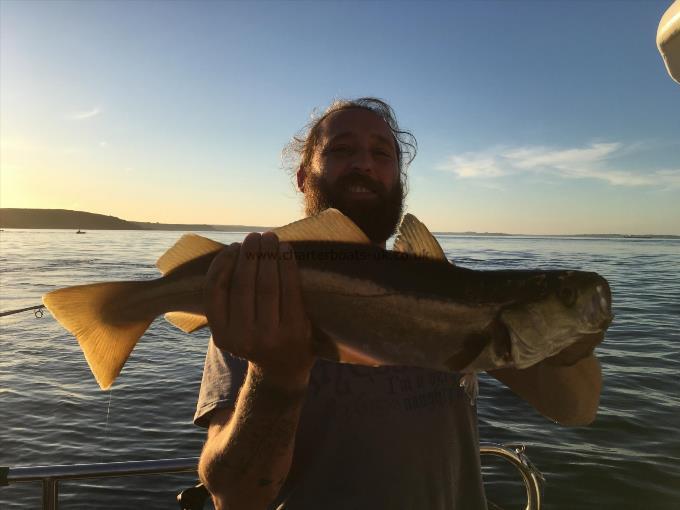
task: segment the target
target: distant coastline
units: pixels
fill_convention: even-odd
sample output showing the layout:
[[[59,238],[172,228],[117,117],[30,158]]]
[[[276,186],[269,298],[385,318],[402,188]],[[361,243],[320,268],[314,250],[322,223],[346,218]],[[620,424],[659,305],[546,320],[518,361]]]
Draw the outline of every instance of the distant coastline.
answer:
[[[94,230],[144,230],[167,231],[204,231],[227,232],[248,232],[265,231],[273,227],[232,224],[225,225],[215,224],[176,224],[153,222],[141,222],[124,220],[114,216],[78,211],[57,209],[0,208],[0,229],[49,229]],[[610,233],[600,234],[540,234],[541,237],[554,237],[561,238],[572,237],[595,238],[650,239],[680,239],[680,235],[648,234],[638,234],[634,235]],[[434,235],[481,236],[534,236],[539,234],[510,234],[498,232],[475,232],[471,231],[461,232],[437,231]]]
[[[0,208],[0,228],[25,229],[119,230],[146,230],[169,231],[219,231],[242,232],[264,231],[270,228],[265,226],[231,225],[187,224],[169,224],[154,222],[140,222],[124,220],[117,217],[87,212],[59,209],[40,209]]]
[[[603,238],[614,239],[618,238],[623,239],[680,239],[680,235],[660,234],[626,234],[606,233],[584,234],[518,234],[479,232],[443,232],[437,231],[432,233],[435,235],[442,236],[448,235],[455,236],[498,237],[543,237],[566,238]]]

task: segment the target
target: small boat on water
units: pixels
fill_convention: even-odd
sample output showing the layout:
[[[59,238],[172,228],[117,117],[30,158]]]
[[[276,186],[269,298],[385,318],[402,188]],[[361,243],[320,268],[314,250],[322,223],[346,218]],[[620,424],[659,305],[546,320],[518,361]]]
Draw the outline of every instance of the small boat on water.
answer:
[[[83,230],[78,229],[76,233],[77,234],[86,234],[86,231],[81,231]]]

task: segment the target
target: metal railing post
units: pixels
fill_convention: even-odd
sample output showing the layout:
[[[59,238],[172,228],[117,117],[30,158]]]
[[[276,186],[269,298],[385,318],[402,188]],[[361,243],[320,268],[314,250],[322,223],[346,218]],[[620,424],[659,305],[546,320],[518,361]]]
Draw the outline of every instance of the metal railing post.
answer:
[[[189,472],[197,472],[198,458],[163,459],[157,460],[64,465],[16,467],[0,467],[0,487],[18,483],[39,481],[42,485],[42,509],[47,510],[58,510],[59,484],[60,480],[78,480],[128,476],[150,475]]]
[[[59,480],[55,478],[45,478],[42,482],[42,506],[43,510],[58,510],[58,489],[59,491],[58,484]]]

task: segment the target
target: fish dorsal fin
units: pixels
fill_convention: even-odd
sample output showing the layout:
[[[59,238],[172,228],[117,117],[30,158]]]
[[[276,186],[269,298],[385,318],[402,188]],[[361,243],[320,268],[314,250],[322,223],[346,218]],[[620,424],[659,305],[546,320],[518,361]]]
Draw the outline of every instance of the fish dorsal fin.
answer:
[[[369,244],[370,240],[359,227],[355,225],[353,221],[336,209],[330,208],[314,216],[306,218],[272,230],[278,236],[280,241],[288,242],[293,241],[330,241],[365,244]]]
[[[439,243],[423,223],[418,220],[413,214],[405,214],[399,227],[396,239],[394,243],[393,250],[399,252],[411,254],[435,260],[442,260],[446,261],[447,259]]]
[[[272,230],[282,242],[317,240],[367,244],[371,242],[364,233],[347,217],[336,209],[327,209],[320,214],[294,222]],[[156,265],[162,274],[166,275],[181,265],[202,256],[221,250],[225,245],[205,237],[191,233],[184,235],[167,251],[157,260]]]
[[[178,267],[187,262],[207,254],[217,252],[225,246],[218,242],[192,233],[184,235],[168,250],[157,260],[156,265],[159,270],[165,275],[171,272]]]

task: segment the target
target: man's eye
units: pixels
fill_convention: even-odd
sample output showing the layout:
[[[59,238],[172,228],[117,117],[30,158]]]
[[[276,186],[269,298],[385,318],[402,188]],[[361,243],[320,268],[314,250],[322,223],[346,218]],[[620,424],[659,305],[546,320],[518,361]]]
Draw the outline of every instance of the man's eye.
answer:
[[[391,158],[392,156],[393,155],[389,152],[385,150],[381,149],[378,149],[374,151],[374,154],[383,158]]]
[[[328,149],[327,148],[327,152],[332,153],[347,153],[350,151],[350,147],[346,146],[335,146]]]

